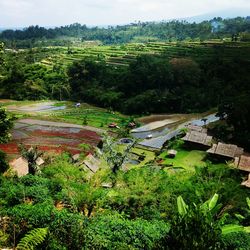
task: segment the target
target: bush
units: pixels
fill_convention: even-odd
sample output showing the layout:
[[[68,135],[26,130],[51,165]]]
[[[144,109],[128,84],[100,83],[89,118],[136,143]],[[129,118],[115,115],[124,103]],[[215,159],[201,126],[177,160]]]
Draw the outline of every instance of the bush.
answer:
[[[223,237],[224,245],[225,243],[225,248],[228,250],[246,250],[250,249],[250,234],[243,232],[239,232],[235,233],[229,234]]]
[[[4,152],[0,151],[0,173],[4,173],[9,167],[9,166],[6,159],[6,154]]]
[[[116,213],[111,214],[99,215],[92,220],[87,230],[87,249],[152,249],[156,246],[156,242],[166,235],[169,231],[169,225],[162,221],[148,221],[141,219],[132,220],[126,219],[122,216]]]

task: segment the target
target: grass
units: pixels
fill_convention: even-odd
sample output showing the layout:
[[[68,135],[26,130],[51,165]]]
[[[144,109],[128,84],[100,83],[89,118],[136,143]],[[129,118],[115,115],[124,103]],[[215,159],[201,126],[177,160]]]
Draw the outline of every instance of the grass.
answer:
[[[110,123],[114,122],[118,124],[118,126],[122,126],[123,123],[126,118],[126,117],[118,113],[113,113],[106,110],[93,107],[89,108],[82,107],[80,108],[67,108],[64,110],[54,112],[50,114],[49,115],[50,118],[56,121],[61,121],[82,125],[86,125],[106,129]]]
[[[167,157],[167,152],[165,151],[158,157],[162,159],[163,159],[162,164],[162,165],[169,166],[176,168],[182,168],[189,171],[194,171],[194,167],[197,166],[205,166],[207,162],[203,161],[207,154],[205,151],[193,150],[189,151],[184,149],[180,149],[179,147],[176,157],[172,159]]]
[[[131,149],[130,152],[135,154],[138,155],[142,155],[142,153],[145,157],[145,159],[138,164],[135,165],[131,164],[126,164],[129,166],[141,167],[145,166],[147,162],[154,160],[155,156],[154,152],[143,149],[135,148],[135,147]],[[122,151],[124,151],[127,146],[125,145],[119,145],[119,149]]]

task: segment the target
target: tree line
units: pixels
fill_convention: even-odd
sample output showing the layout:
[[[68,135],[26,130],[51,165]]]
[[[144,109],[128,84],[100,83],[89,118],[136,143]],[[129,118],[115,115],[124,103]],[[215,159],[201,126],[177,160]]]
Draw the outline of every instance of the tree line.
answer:
[[[172,41],[195,40],[195,39],[202,40],[216,38],[232,37],[233,40],[237,40],[239,35],[242,34],[242,39],[246,40],[250,37],[247,35],[250,31],[250,19],[248,18],[239,17],[230,19],[223,19],[218,17],[208,21],[204,21],[200,23],[191,23],[184,21],[180,21],[176,20],[167,22],[143,22],[133,23],[126,25],[110,26],[106,28],[96,27],[89,27],[76,23],[70,25],[53,28],[47,28],[36,26],[31,26],[22,30],[5,30],[0,33],[0,39],[4,41],[9,48],[21,47],[40,46],[44,43],[48,45],[48,40],[52,40],[49,42],[55,44],[58,39],[57,43],[66,45],[71,42],[66,38],[72,37],[81,39],[83,41],[94,40],[98,40],[105,44],[115,44],[131,42],[164,41]],[[63,41],[59,42],[61,37]]]

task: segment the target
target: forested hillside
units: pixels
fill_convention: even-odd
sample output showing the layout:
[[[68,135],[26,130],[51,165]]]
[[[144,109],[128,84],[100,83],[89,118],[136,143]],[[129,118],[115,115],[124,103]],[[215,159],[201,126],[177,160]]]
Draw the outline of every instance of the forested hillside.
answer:
[[[246,33],[250,31],[250,19],[238,17],[238,18],[229,19],[215,18],[209,21],[204,21],[200,23],[189,23],[184,21],[154,22],[144,22],[132,23],[128,25],[115,26],[111,26],[107,28],[94,27],[92,28],[77,23],[66,26],[48,29],[37,26],[31,26],[22,30],[5,30],[0,35],[0,39],[4,41],[8,47],[15,48],[54,45],[66,45],[73,44],[77,41],[76,38],[81,41],[98,40],[105,44],[113,44],[133,42],[162,41],[181,41],[185,40],[189,41],[193,40],[202,41],[208,39],[221,39],[228,36],[234,40],[249,40],[249,34]]]

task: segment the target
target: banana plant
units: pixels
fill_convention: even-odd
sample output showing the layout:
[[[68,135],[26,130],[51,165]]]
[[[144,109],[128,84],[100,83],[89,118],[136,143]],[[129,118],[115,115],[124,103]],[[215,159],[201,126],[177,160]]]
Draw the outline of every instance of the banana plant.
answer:
[[[208,217],[213,221],[215,216],[221,208],[223,206],[220,204],[216,204],[218,203],[219,195],[215,193],[212,198],[208,200],[199,206],[198,209],[200,209],[204,215],[205,216],[210,216]],[[245,227],[241,225],[233,224],[227,224],[229,225],[225,225],[221,226],[221,230],[223,235],[224,235],[235,232],[245,232],[250,233],[250,225],[249,227]],[[179,196],[177,199],[177,206],[179,215],[182,217],[186,216],[188,213],[190,208],[189,207],[185,202],[182,197],[183,196]],[[247,203],[250,210],[250,199],[248,198],[247,197]],[[196,204],[193,205],[197,208]],[[217,222],[220,223],[220,221]]]

